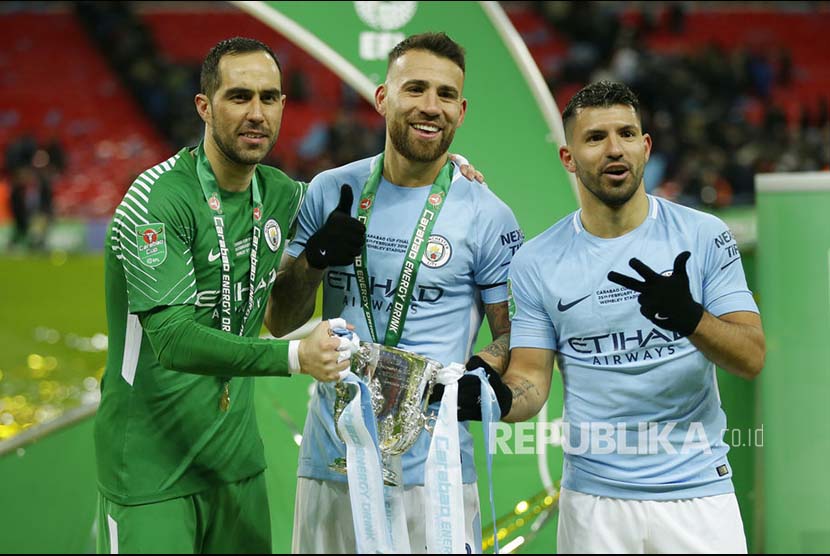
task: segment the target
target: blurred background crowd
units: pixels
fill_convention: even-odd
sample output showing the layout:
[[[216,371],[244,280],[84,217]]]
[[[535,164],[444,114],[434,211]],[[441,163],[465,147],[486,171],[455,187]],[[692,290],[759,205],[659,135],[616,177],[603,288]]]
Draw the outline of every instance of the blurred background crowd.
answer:
[[[375,153],[382,148],[383,123],[372,107],[318,61],[254,18],[225,2],[2,2],[0,10],[0,150],[3,156],[0,190],[0,246],[40,249],[53,218],[107,219],[135,175],[184,146],[197,144],[202,128],[193,108],[193,96],[198,89],[199,65],[208,48],[230,33],[257,37],[272,46],[282,61],[288,104],[279,141],[268,161],[295,178],[309,180],[319,171]],[[647,190],[692,206],[717,208],[752,205],[755,173],[830,170],[830,65],[826,64],[829,51],[830,6],[823,2],[505,2],[501,4],[527,45],[561,110],[575,90],[592,81],[607,78],[627,82],[641,97],[645,130],[655,139],[645,178]]]

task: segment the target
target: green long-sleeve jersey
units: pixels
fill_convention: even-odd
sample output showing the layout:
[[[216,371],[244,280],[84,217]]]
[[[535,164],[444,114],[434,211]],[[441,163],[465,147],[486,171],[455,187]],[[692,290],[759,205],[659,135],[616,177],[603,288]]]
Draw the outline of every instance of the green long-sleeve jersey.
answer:
[[[172,158],[144,172],[134,181],[116,210],[107,234],[105,272],[109,349],[95,431],[99,489],[109,498],[121,504],[140,504],[197,493],[220,483],[237,481],[262,471],[266,463],[253,409],[253,375],[287,375],[287,342],[258,339],[277,267],[307,187],[291,179],[277,169],[260,165],[255,171],[261,197],[261,211],[254,210],[251,187],[242,192],[220,191],[207,200],[197,176],[195,152],[184,148]],[[259,242],[253,302],[248,317],[252,227],[258,226]],[[224,216],[224,245],[228,256],[222,256],[215,218],[219,210]],[[166,328],[165,314],[175,314],[175,335]],[[227,385],[231,402],[226,411],[219,406]],[[220,332],[223,317],[230,319],[231,332]],[[193,327],[181,327],[183,314],[192,319]],[[238,336],[241,321],[245,320],[244,338]],[[201,345],[190,345],[195,337],[201,338]],[[165,368],[178,361],[182,368]]]

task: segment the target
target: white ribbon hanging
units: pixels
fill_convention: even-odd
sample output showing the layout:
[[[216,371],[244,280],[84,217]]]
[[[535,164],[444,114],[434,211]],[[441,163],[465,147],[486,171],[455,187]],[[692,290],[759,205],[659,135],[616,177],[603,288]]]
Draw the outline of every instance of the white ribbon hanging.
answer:
[[[364,554],[381,554],[394,552],[390,525],[385,508],[381,459],[378,445],[375,419],[371,404],[371,397],[368,387],[354,374],[349,372],[344,379],[349,388],[357,388],[354,398],[346,407],[338,420],[337,428],[346,445],[347,473],[351,506],[352,510],[357,552]]]
[[[453,363],[438,370],[437,383],[444,385],[442,400],[436,420],[425,468],[426,529],[427,554],[466,554],[465,541],[465,523],[463,489],[457,414],[458,381],[467,369],[459,363]]]
[[[384,486],[384,494],[387,519],[390,525],[393,548],[396,554],[412,554],[409,536],[404,500],[404,494],[403,473],[401,456],[388,456],[383,462],[400,480],[399,486]]]

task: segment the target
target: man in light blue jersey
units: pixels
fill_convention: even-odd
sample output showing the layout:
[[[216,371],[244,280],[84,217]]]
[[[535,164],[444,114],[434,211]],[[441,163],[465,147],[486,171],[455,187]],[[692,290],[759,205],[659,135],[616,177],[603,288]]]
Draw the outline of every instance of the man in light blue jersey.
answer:
[[[402,348],[444,363],[467,361],[466,369],[484,368],[505,413],[511,396],[500,380],[500,372],[507,366],[509,322],[507,315],[507,268],[524,237],[510,209],[485,186],[465,178],[446,153],[465,115],[466,101],[462,95],[465,70],[463,49],[444,34],[429,34],[408,37],[390,52],[387,79],[376,90],[376,108],[387,121],[385,152],[320,174],[312,182],[300,215],[297,236],[289,247],[274,289],[297,293],[273,300],[271,322],[280,323],[288,330],[311,317],[315,290],[323,280],[323,318],[340,316],[355,324],[360,339]],[[345,446],[336,434],[333,416],[335,393],[333,386],[315,385],[303,437],[299,463],[293,551],[304,553],[348,553],[357,550],[346,476],[329,470],[330,462],[345,455]],[[404,502],[411,550],[419,554],[425,551],[424,469],[431,436],[425,432],[402,458],[405,487]],[[481,551],[479,507],[471,437],[464,422],[460,427],[466,541],[472,551]],[[331,219],[353,218],[353,214],[367,223],[366,246],[358,264],[318,245]],[[459,421],[481,418],[478,378],[466,376],[459,381]],[[489,322],[494,342],[473,358],[469,357],[484,315]],[[406,306],[400,309],[392,299],[406,283],[411,285],[402,297]],[[365,291],[360,288],[357,268],[366,268]],[[420,242],[423,252],[412,259],[411,254]],[[399,278],[412,267],[411,280]]]
[[[716,366],[748,379],[756,377],[764,364],[765,344],[759,312],[745,281],[737,245],[725,224],[715,217],[646,194],[642,178],[652,139],[642,132],[638,99],[624,84],[601,82],[584,87],[568,104],[563,115],[567,144],[559,149],[564,168],[576,174],[581,208],[526,244],[515,256],[510,272],[512,329],[510,366],[503,379],[514,395],[507,421],[524,421],[537,413],[548,395],[555,355],[563,378],[565,451],[558,535],[558,553],[725,553],[746,552],[745,538],[722,435],[727,423],[717,391]]]

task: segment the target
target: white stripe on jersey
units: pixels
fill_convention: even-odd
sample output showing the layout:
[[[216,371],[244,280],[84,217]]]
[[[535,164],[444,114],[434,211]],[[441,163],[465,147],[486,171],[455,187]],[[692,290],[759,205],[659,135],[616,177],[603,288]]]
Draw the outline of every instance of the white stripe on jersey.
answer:
[[[115,210],[115,214],[121,216],[128,221],[133,225],[133,229],[130,229],[123,221],[119,221],[119,223],[126,228],[128,232],[135,233],[135,229],[139,224],[132,219],[128,214],[121,209],[122,205],[118,205],[120,206]]]
[[[125,196],[132,194],[134,194],[140,197],[145,203],[149,203],[149,197],[143,193],[140,189],[136,187],[137,188],[130,188]]]
[[[140,186],[148,195],[150,192],[150,185],[154,182],[147,180],[144,176],[140,176],[134,181],[133,186]],[[129,188],[133,190],[133,187]],[[138,190],[138,188],[135,189]]]
[[[118,525],[116,521],[109,515],[107,515],[107,525],[109,533],[110,554],[119,554],[118,537]]]
[[[180,284],[185,280],[194,274],[195,270],[191,268],[190,272],[184,276],[177,282],[166,292],[158,298],[160,300],[165,298]],[[195,277],[192,282],[185,288],[185,290],[195,285]]]
[[[128,243],[137,250],[137,246],[131,237],[135,232],[135,228],[140,224],[147,224],[148,220],[137,211],[141,210],[145,215],[149,213],[145,204],[149,204],[149,195],[153,184],[163,173],[172,169],[180,155],[177,154],[145,171],[135,179],[115,211],[115,216],[113,220],[116,225],[112,228],[116,234],[112,239],[112,250],[130,254],[133,258],[137,258],[137,254],[132,250],[124,248],[123,242]],[[154,282],[158,281],[142,270],[136,265],[131,265]],[[129,210],[139,222],[135,221],[125,210]],[[133,226],[132,230],[124,221],[129,221]],[[141,198],[145,203],[143,205],[136,197]],[[118,260],[126,260],[121,254]],[[124,220],[118,219],[120,215]]]
[[[138,316],[128,313],[126,324],[124,350],[121,369],[121,374],[125,381],[132,386],[134,382],[140,351],[141,343],[143,332]]]
[[[151,168],[144,171],[135,181],[141,181],[148,186],[152,186],[155,181],[164,173],[174,166],[175,161],[180,157],[176,154],[168,159],[168,160],[158,164]],[[164,164],[169,164],[169,168],[165,168]],[[147,188],[147,189],[149,193],[149,188]]]
[[[138,213],[135,208],[133,208],[130,204],[126,202],[126,197],[119,206],[119,209],[128,209],[138,219],[140,224],[147,224],[149,223],[146,218]]]
[[[144,196],[138,190],[137,188],[131,188],[125,195],[122,201],[121,206],[127,206],[133,210],[137,209],[141,211],[145,215],[149,214],[146,206],[148,202],[146,199],[143,204],[135,197],[132,195],[139,195]],[[126,202],[129,201],[129,204]]]
[[[158,294],[158,291],[150,285],[148,284],[137,275],[124,265],[124,270],[126,274],[130,274],[134,279],[142,283],[145,287],[154,292]],[[122,255],[121,260],[140,271],[142,270],[138,267],[128,259]],[[157,281],[154,278],[153,281]]]
[[[136,253],[129,249],[121,247],[121,254],[122,258],[125,254],[129,254],[133,259],[123,259],[127,262],[136,270],[145,276],[153,282],[157,282],[157,278],[148,273],[140,266],[134,263],[133,260],[138,258],[137,257]],[[135,243],[129,240],[126,240],[135,247]],[[113,246],[113,250],[117,250],[115,246]]]
[[[168,305],[176,305],[178,304],[187,305],[191,298],[195,297],[197,293],[195,289],[193,290],[187,298],[180,302],[178,301],[180,297],[188,291],[187,288],[189,288],[195,286],[196,282],[195,280],[175,298],[171,299]]]
[[[124,197],[127,199],[130,193],[135,193],[143,198],[149,204],[149,198],[138,189],[138,185],[148,194],[150,193],[152,186],[159,177],[166,172],[172,169],[179,157],[178,153],[165,161],[145,171],[136,178]],[[146,207],[139,207],[143,209]]]

